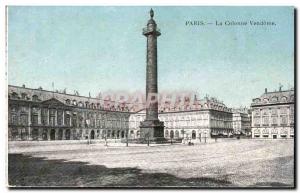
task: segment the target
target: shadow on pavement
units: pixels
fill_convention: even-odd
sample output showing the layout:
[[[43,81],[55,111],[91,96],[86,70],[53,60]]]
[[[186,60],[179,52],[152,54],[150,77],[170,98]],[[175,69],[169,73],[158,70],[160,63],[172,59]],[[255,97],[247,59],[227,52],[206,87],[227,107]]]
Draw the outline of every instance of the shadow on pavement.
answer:
[[[44,158],[37,158],[20,154],[8,154],[8,181],[10,186],[22,187],[26,186],[43,187],[154,187],[179,187],[183,188],[186,187],[229,187],[233,186],[229,181],[210,178],[179,178],[173,175],[164,173],[143,173],[139,168],[110,168],[100,165],[89,165],[85,162],[68,162],[65,160],[47,160]]]

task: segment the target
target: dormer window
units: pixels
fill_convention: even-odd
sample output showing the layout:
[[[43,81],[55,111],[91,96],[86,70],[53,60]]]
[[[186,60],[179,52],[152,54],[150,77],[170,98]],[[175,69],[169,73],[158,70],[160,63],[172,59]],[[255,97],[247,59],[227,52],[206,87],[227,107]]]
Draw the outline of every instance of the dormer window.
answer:
[[[33,95],[32,97],[32,101],[38,101],[39,100],[37,95]]]
[[[294,101],[294,95],[291,95],[290,100],[293,101]]]
[[[268,103],[270,101],[266,98],[264,98],[263,101],[264,103]]]
[[[67,106],[68,105],[70,105],[70,100],[68,98],[66,101]]]
[[[277,102],[278,100],[278,98],[276,97],[272,97],[272,102]]]
[[[282,97],[281,100],[281,102],[286,102],[287,101],[287,97]]]
[[[15,92],[14,91],[11,95],[12,99],[18,99],[18,94]]]
[[[21,99],[24,100],[26,100],[27,94],[26,93],[22,93],[21,95]]]

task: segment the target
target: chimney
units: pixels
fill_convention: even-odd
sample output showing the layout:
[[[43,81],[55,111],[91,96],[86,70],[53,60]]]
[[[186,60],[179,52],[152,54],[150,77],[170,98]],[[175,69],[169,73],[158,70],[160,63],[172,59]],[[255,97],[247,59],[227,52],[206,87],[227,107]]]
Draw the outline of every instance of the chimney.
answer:
[[[267,88],[265,88],[265,93],[267,93]]]

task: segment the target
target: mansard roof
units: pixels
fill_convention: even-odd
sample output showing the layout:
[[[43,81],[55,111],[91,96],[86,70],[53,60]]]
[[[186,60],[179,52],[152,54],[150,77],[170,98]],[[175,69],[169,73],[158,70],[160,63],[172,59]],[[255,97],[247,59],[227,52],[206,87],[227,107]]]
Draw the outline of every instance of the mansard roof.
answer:
[[[23,101],[31,101],[45,103],[52,101],[55,99],[58,104],[58,101],[61,105],[70,106],[70,107],[75,106],[86,108],[98,109],[112,111],[134,112],[138,112],[145,109],[145,104],[135,103],[130,104],[128,103],[123,103],[105,100],[98,98],[88,97],[63,93],[44,90],[42,88],[36,89],[14,86],[8,85],[8,95],[9,99],[13,99]],[[194,100],[190,106],[184,106],[174,105],[166,108],[165,105],[160,104],[159,108],[159,112],[175,112],[200,110],[209,109],[227,112],[231,112],[231,108],[229,108],[222,102],[212,97],[205,97],[200,100]]]
[[[252,102],[251,106],[262,105],[268,105],[281,104],[290,103],[294,103],[294,90],[292,89],[288,90],[280,91],[268,92],[263,93],[260,97],[256,98],[253,99]]]
[[[52,101],[52,103],[54,99],[64,105],[68,106],[87,107],[85,108],[99,109],[113,111],[123,111],[128,112],[130,109],[125,105],[127,104],[115,102],[102,100],[98,98],[88,97],[63,93],[50,91],[41,89],[34,89],[28,88],[9,85],[8,88],[8,95],[9,99],[13,99],[23,101],[31,101],[40,102],[44,103]]]

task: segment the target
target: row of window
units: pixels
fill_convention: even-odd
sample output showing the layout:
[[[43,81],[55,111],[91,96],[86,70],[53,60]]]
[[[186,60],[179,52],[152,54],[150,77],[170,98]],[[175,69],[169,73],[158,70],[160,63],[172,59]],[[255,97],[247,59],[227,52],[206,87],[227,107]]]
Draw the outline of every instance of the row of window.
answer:
[[[271,118],[270,120],[269,116],[265,116],[261,118],[259,117],[254,117],[254,125],[261,125],[261,119],[262,121],[262,125],[269,125],[270,123],[273,125],[287,125],[288,123],[288,116],[280,116],[279,120],[278,118],[279,117],[271,117]],[[294,116],[290,116],[289,119],[289,123],[292,124],[294,123]],[[279,121],[281,122],[279,124],[278,120]],[[271,122],[270,121],[271,119]]]
[[[171,107],[163,107],[159,108],[159,112],[163,112],[176,111],[184,111],[191,110],[200,109],[204,108],[205,109],[209,108],[222,111],[231,111],[231,109],[226,107],[215,105],[213,105],[213,104],[209,106],[205,103],[204,105],[198,104],[193,105],[191,106],[189,105],[185,106]]]
[[[13,92],[10,96],[9,94],[9,98],[14,99],[29,100],[30,100],[29,96],[25,93],[21,93],[21,96],[20,96],[15,92]],[[37,95],[33,95],[32,97],[32,101],[39,101],[39,97]]]
[[[283,114],[288,114],[288,110],[290,109],[290,114],[294,114],[294,107],[286,108],[288,107],[284,107],[280,108],[274,108],[266,109],[258,110],[260,109],[255,110],[255,116],[260,116],[262,111],[262,115],[266,116],[267,115],[271,114],[272,115],[278,115],[278,113]]]
[[[128,125],[128,121],[114,120],[108,120],[104,121],[99,119],[87,119],[84,121],[83,117],[72,116],[68,114],[66,114],[64,118],[64,125],[67,126],[76,126],[80,127],[84,126],[87,127],[91,126],[92,127],[99,126],[103,126],[104,124],[109,127],[119,127]],[[41,116],[41,123],[42,125],[46,125],[55,126],[55,125],[62,126],[63,124],[63,117],[62,115],[58,115],[57,119],[54,115],[49,114],[51,115],[49,117],[44,115]],[[28,114],[22,114],[18,117],[16,113],[11,113],[10,120],[11,118],[11,124],[16,125],[28,125]],[[38,125],[39,121],[39,116],[36,114],[32,114],[31,117],[31,124],[34,125]]]
[[[88,108],[95,109],[100,109],[120,111],[128,111],[130,110],[129,107],[123,104],[115,106],[110,104],[109,101],[103,105],[102,107],[100,103],[90,103],[87,101],[83,103],[82,101],[78,102],[75,100],[66,99],[65,102],[66,105],[71,105],[75,106]],[[26,100],[30,100],[30,97],[25,93],[21,93],[21,96],[20,96],[15,92],[8,96],[12,99],[19,99]],[[232,111],[229,108],[212,104],[209,104],[210,108],[223,111]],[[187,110],[191,110],[194,108],[190,107],[183,108],[179,107],[174,107],[173,109],[174,111]],[[32,101],[40,101],[39,97],[37,95],[33,95],[32,97]],[[171,111],[171,108],[164,108],[160,109],[160,113],[161,112]],[[197,105],[198,108],[208,108],[208,104],[205,103],[204,105]]]
[[[292,133],[291,135],[281,134],[282,135],[277,136],[279,135],[275,134],[269,135],[270,134],[265,134],[259,135],[261,134],[256,134],[255,133],[254,138],[271,138],[275,139],[280,138],[278,137],[280,136],[281,139],[282,138],[286,138],[291,137],[289,138],[294,138],[294,136]]]
[[[294,95],[292,95],[288,98],[289,97],[284,96],[280,98],[276,96],[275,96],[271,98],[263,98],[262,100],[258,98],[253,100],[255,101],[254,102],[258,103],[261,102],[265,103],[272,102],[287,102],[289,98],[290,101],[294,101]]]

